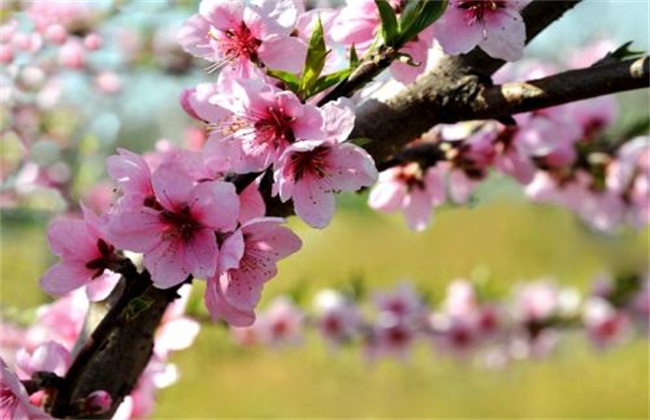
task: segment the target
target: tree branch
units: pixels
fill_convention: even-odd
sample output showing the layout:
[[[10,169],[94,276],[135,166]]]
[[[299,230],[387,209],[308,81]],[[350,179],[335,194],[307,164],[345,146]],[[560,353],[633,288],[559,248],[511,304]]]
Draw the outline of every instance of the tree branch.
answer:
[[[374,140],[366,148],[376,161],[382,161],[398,152],[404,145],[415,139],[438,123],[445,121],[456,121],[454,113],[465,104],[472,102],[479,93],[491,75],[503,65],[504,61],[492,58],[477,48],[465,55],[443,58],[438,66],[419,78],[394,97],[384,103],[374,100],[368,101],[357,108],[356,113],[357,117],[355,127],[351,137],[364,137]],[[581,1],[580,0],[562,1],[540,1],[533,2],[521,12],[527,27],[527,42],[529,42],[544,29]]]
[[[450,123],[475,119],[495,119],[516,114],[568,103],[613,93],[650,87],[650,70],[648,56],[635,60],[627,60],[611,64],[563,72],[545,78],[523,82],[517,82],[483,88],[473,100],[451,113],[444,113],[450,117],[439,122]]]
[[[53,416],[59,418],[110,418],[124,398],[131,392],[149,361],[153,352],[154,334],[169,303],[178,297],[177,292],[182,285],[163,290],[154,287],[147,271],[140,273],[128,262],[120,272],[123,276],[124,290],[110,310],[80,348],[72,364],[52,400],[50,411]],[[112,409],[101,414],[78,412],[79,402],[96,390],[106,390],[112,397]]]

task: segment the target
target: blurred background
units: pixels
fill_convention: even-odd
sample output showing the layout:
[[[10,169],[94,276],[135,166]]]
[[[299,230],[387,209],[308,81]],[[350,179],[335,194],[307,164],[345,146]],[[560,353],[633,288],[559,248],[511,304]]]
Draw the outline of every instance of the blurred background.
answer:
[[[224,326],[205,324],[194,346],[171,357],[181,371],[180,383],[159,392],[155,418],[226,417],[457,417],[648,418],[649,414],[649,349],[647,340],[639,340],[601,352],[594,350],[580,333],[565,335],[556,352],[546,359],[521,361],[498,369],[487,369],[437,354],[426,341],[417,344],[409,360],[384,359],[369,364],[359,347],[346,347],[334,355],[312,334],[299,346],[282,349],[239,346]],[[92,187],[106,178],[104,158],[120,146],[140,152],[152,149],[159,138],[186,145],[194,127],[176,101],[182,89],[207,80],[202,65],[185,57],[174,42],[174,30],[196,9],[194,2],[131,2],[101,2],[102,13],[114,13],[110,25],[101,28],[104,39],[118,39],[90,56],[91,76],[70,70],[57,72],[58,95],[55,109],[42,106],[19,124],[43,125],[29,145],[36,168],[24,165],[20,140],[11,126],[4,103],[2,148],[1,305],[3,318],[29,320],[35,307],[50,300],[37,287],[39,276],[56,260],[49,252],[44,233],[49,219],[64,211],[68,202],[103,200],[103,191]],[[266,286],[261,307],[282,293],[295,296],[303,307],[310,307],[315,291],[360,281],[370,290],[389,290],[400,280],[410,280],[435,303],[440,301],[450,280],[463,278],[487,280],[506,297],[514,284],[553,275],[560,285],[574,286],[586,294],[594,276],[604,272],[643,272],[648,269],[648,230],[596,233],[563,208],[530,204],[513,181],[495,176],[481,186],[471,207],[447,207],[437,210],[433,226],[419,235],[408,230],[401,216],[378,214],[367,209],[365,194],[341,196],[335,220],[325,231],[310,229],[293,218],[288,222],[303,240],[303,250],[279,264],[279,276]],[[612,39],[617,46],[633,40],[633,50],[649,50],[648,2],[615,0],[582,3],[533,42],[525,57],[564,61],[574,48],[603,38]],[[617,130],[649,112],[650,105],[647,91],[619,95],[621,121],[611,130]],[[190,309],[200,315],[201,284],[195,286]],[[115,77],[113,85],[100,85],[99,76],[109,70]],[[5,4],[1,10],[4,23],[15,11]],[[39,98],[49,85],[44,79],[34,89]],[[33,119],[47,114],[47,121]]]

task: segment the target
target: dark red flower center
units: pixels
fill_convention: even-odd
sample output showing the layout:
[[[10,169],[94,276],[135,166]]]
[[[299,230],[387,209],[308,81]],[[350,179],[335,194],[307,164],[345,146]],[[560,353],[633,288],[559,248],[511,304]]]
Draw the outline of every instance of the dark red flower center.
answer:
[[[199,230],[202,226],[194,217],[189,206],[185,205],[179,210],[173,211],[165,210],[160,213],[160,219],[170,227],[165,233],[165,238],[179,238],[188,243],[194,236],[195,232]]]
[[[310,175],[319,178],[323,178],[326,174],[328,165],[327,160],[330,153],[330,148],[325,146],[319,146],[312,150],[298,153],[293,153],[290,157],[290,164],[291,171],[294,175],[294,181],[298,181],[307,175]]]
[[[99,238],[97,242],[97,248],[100,253],[100,256],[86,263],[85,267],[91,270],[95,270],[92,279],[96,278],[103,274],[104,270],[111,267],[116,261],[116,256],[114,253],[115,247],[107,243],[103,239]]]
[[[411,339],[411,335],[409,331],[405,327],[398,325],[391,327],[386,331],[386,338],[389,343],[394,346],[400,347],[405,345],[409,343]]]
[[[480,22],[484,21],[485,15],[495,11],[501,8],[506,8],[505,0],[459,0],[457,3],[457,7],[466,11],[467,20],[470,24],[476,21]]]
[[[247,26],[242,22],[239,26],[225,31],[225,38],[221,39],[222,46],[224,55],[227,60],[234,60],[238,58],[243,58],[255,62],[258,60],[257,53],[258,48],[261,44],[261,41],[255,37]]]
[[[256,131],[256,136],[259,141],[270,146],[276,150],[283,148],[295,142],[295,138],[292,127],[295,118],[286,114],[282,108],[269,107],[265,115],[254,123],[254,127]]]

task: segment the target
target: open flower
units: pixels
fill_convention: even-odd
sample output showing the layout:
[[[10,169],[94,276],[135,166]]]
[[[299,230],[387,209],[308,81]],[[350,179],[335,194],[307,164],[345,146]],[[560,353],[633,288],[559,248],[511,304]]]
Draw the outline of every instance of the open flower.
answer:
[[[437,39],[446,53],[455,55],[468,52],[478,45],[482,49],[490,56],[508,61],[516,61],[522,57],[526,37],[525,24],[519,12],[532,0],[450,0],[447,9],[440,19],[434,25]]]
[[[239,327],[252,325],[255,319],[254,309],[258,302],[264,283],[274,277],[277,272],[276,262],[299,250],[302,242],[291,230],[282,226],[283,218],[257,218],[249,221],[225,240],[222,246],[219,263],[220,274],[209,279],[205,297],[206,305],[214,319],[223,318],[231,325]]]
[[[412,163],[407,165],[399,166],[383,171],[379,176],[378,182],[369,195],[368,203],[371,208],[382,211],[389,212],[400,210],[404,211],[404,216],[410,229],[417,231],[423,231],[430,224],[434,207],[442,204],[445,200],[445,191],[442,171],[436,167],[430,167],[423,171],[417,163]]]
[[[0,378],[0,418],[5,419],[46,419],[51,417],[37,407],[30,403],[28,394],[18,378],[8,367],[4,361],[0,358],[2,372]]]
[[[292,0],[260,3],[260,6],[237,1],[221,1],[203,0],[199,7],[199,14],[193,16],[185,22],[178,34],[178,40],[187,52],[214,62],[214,69],[226,65],[233,71],[235,76],[245,78],[252,77],[256,71],[256,66],[263,65],[273,68],[297,73],[304,62],[307,46],[298,38],[290,36],[296,22],[298,9]]]
[[[206,147],[206,153],[211,156],[217,153],[226,154],[234,151],[226,146],[230,143],[236,143],[239,147],[242,156],[230,156],[235,170],[245,172],[262,170],[275,163],[287,147],[299,140],[318,140],[323,138],[323,118],[319,109],[312,105],[303,104],[293,92],[281,90],[257,80],[242,80],[224,83],[225,93],[214,95],[209,102],[233,113],[229,118],[215,122],[222,134],[221,138],[216,138],[218,133],[214,131]],[[214,154],[209,151],[215,148],[215,141],[218,145]]]
[[[43,275],[40,282],[44,292],[55,295],[62,295],[89,283],[94,279],[104,276],[105,270],[110,268],[116,260],[113,244],[108,243],[100,227],[100,222],[96,215],[84,208],[85,220],[73,219],[60,219],[53,222],[48,229],[48,241],[54,254],[60,256],[61,261],[48,269]]]
[[[323,228],[327,226],[333,216],[335,205],[335,199],[334,194],[341,191],[355,191],[362,187],[372,185],[376,178],[377,172],[372,159],[364,150],[357,146],[349,143],[339,143],[327,141],[302,141],[287,148],[278,163],[274,176],[280,198],[284,202],[291,198],[297,215],[312,227]]]
[[[137,210],[128,205],[122,212],[119,207],[111,222],[109,230],[115,244],[124,249],[144,253],[144,265],[151,273],[154,284],[161,288],[171,287],[184,281],[190,274],[202,278],[211,276],[216,272],[218,249],[215,234],[217,230],[230,231],[235,227],[239,209],[239,202],[233,184],[217,181],[195,183],[191,176],[176,166],[172,161],[161,165],[152,175],[151,181],[156,200],[149,200]]]

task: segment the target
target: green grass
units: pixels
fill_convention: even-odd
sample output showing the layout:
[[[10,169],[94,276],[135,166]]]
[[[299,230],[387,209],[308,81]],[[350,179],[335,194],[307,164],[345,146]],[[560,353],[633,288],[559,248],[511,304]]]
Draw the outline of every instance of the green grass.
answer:
[[[331,355],[317,338],[310,335],[302,347],[280,350],[241,348],[232,343],[224,329],[206,325],[193,348],[173,355],[181,371],[181,382],[159,393],[156,418],[226,417],[455,417],[648,418],[648,342],[644,339],[603,353],[592,350],[581,336],[568,336],[549,360],[519,362],[500,370],[487,370],[436,355],[427,343],[419,343],[407,364],[388,359],[369,366],[359,348],[348,348]],[[434,227],[421,234],[409,232],[400,216],[376,214],[354,208],[339,212],[332,226],[322,231],[309,229],[294,219],[291,223],[304,241],[303,250],[280,264],[280,275],[266,287],[262,305],[280,293],[302,291],[306,306],[317,289],[343,284],[360,275],[371,288],[391,288],[399,279],[410,279],[436,299],[441,298],[450,279],[488,273],[494,287],[506,293],[515,282],[554,274],[560,283],[586,290],[593,275],[602,270],[639,269],[648,265],[648,232],[616,238],[591,233],[576,223],[574,218],[562,210],[497,199],[472,209],[454,209],[438,212]],[[2,257],[2,305],[26,308],[43,300],[35,285],[42,270],[52,259],[44,251],[44,241],[39,230],[4,229]]]

